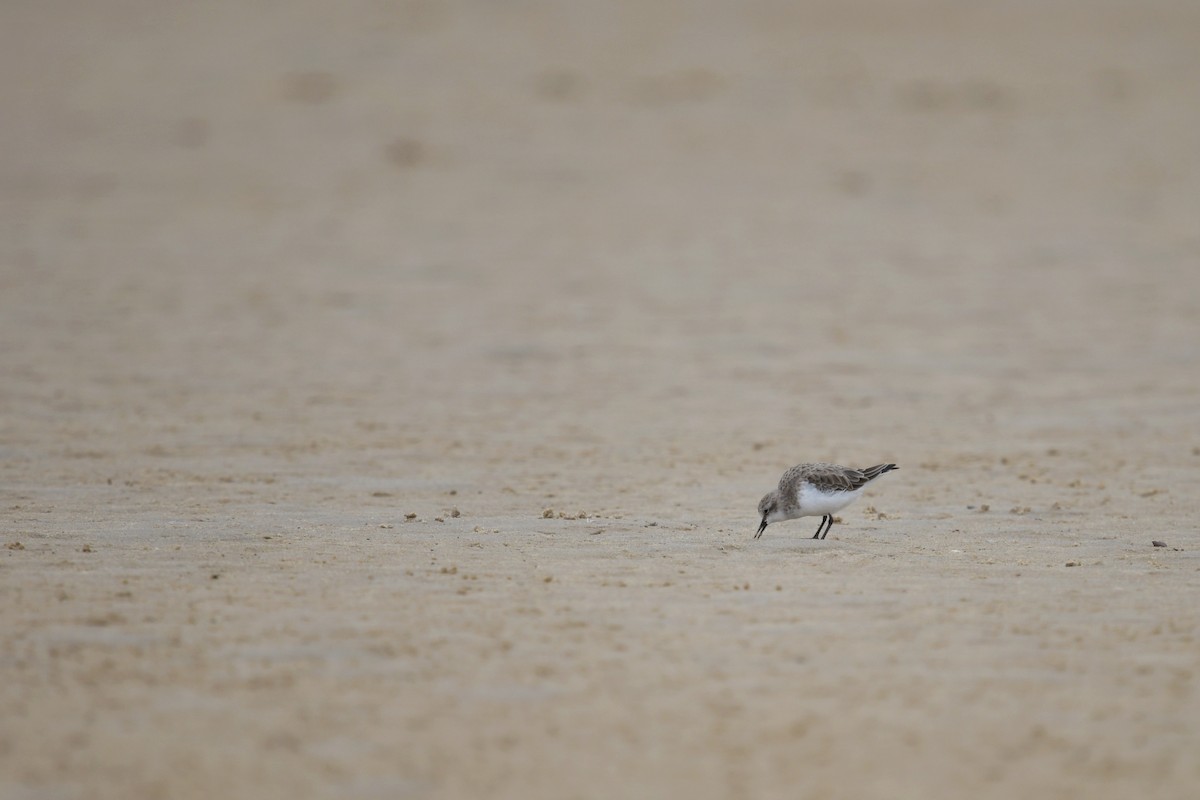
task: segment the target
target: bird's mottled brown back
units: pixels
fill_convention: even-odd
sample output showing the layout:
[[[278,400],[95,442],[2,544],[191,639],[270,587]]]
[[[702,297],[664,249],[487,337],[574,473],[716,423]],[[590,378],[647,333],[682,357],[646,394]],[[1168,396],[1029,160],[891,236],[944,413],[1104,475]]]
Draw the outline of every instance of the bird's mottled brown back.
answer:
[[[853,491],[862,487],[881,474],[895,468],[895,464],[882,464],[861,470],[828,463],[808,463],[797,465],[785,472],[781,479],[779,487],[781,492],[786,494],[794,491],[798,481],[806,481],[825,491]]]

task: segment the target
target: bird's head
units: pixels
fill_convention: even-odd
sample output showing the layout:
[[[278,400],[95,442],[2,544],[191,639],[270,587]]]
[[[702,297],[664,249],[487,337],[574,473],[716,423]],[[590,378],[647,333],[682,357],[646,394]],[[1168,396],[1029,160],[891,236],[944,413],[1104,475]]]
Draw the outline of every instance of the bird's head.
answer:
[[[780,502],[780,498],[778,490],[770,492],[762,498],[758,505],[758,512],[761,518],[761,523],[756,535],[760,535],[770,522],[774,522],[781,518],[779,514]]]

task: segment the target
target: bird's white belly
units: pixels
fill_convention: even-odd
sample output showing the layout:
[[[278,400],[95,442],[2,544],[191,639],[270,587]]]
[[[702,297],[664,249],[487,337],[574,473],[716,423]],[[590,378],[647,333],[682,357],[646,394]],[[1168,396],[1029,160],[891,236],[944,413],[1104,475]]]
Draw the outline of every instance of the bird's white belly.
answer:
[[[862,490],[834,492],[823,492],[810,484],[802,483],[797,495],[801,516],[821,516],[835,513],[848,505],[858,498]]]

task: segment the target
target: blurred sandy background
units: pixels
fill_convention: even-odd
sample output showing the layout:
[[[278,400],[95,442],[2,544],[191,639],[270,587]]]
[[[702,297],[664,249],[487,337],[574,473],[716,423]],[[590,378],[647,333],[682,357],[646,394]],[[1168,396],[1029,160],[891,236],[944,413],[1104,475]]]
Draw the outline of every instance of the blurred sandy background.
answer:
[[[1200,781],[1200,273],[1200,7],[1191,2],[347,2],[7,2],[0,12],[0,788],[3,798],[1195,797]],[[793,462],[900,463],[818,543],[815,518],[773,526],[755,542],[755,503]]]

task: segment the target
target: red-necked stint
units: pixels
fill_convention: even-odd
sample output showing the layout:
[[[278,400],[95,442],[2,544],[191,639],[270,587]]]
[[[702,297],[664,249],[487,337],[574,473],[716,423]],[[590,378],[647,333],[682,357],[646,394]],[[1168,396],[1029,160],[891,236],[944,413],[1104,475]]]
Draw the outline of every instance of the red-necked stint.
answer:
[[[804,463],[792,467],[783,474],[778,488],[764,496],[757,506],[762,519],[754,539],[760,538],[768,524],[806,516],[821,516],[822,520],[813,539],[824,539],[833,523],[832,515],[857,499],[866,485],[882,474],[899,468],[894,464],[882,464],[864,469],[856,469],[828,463]]]

